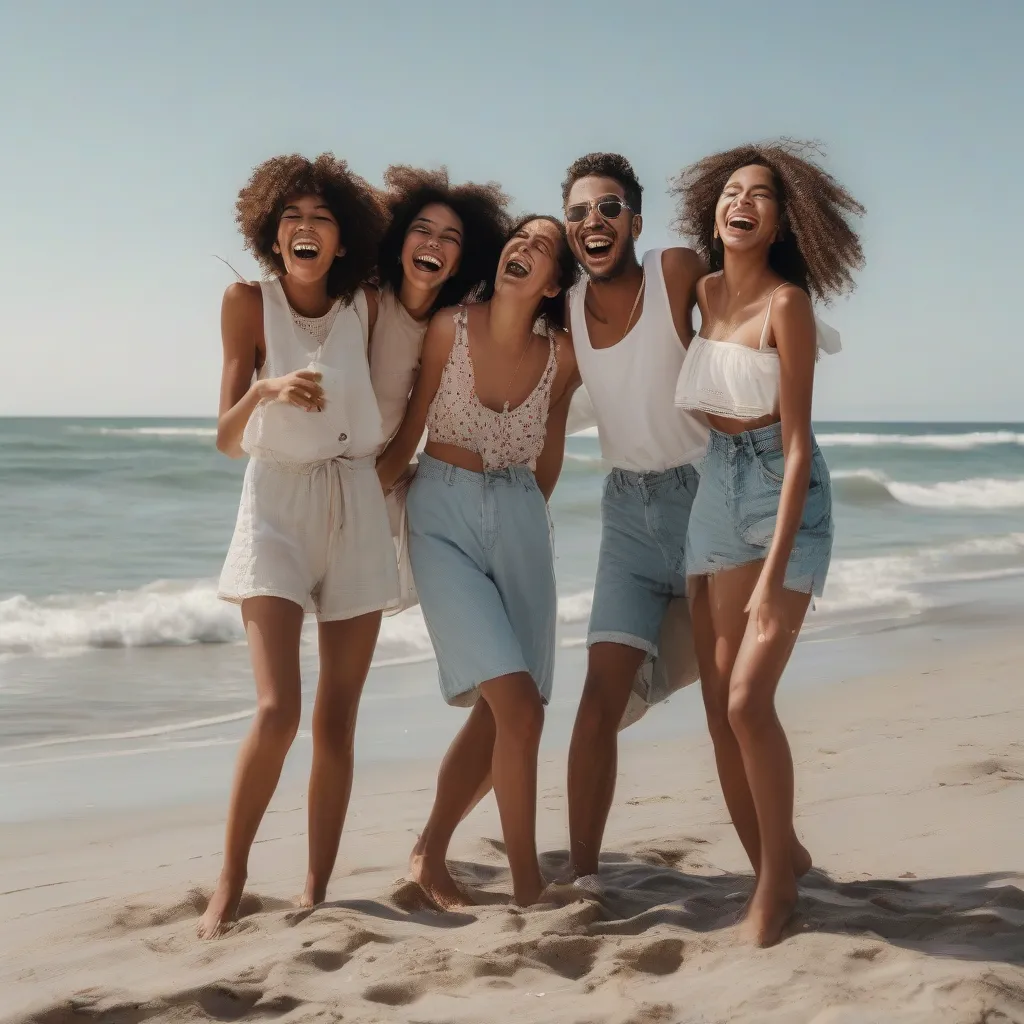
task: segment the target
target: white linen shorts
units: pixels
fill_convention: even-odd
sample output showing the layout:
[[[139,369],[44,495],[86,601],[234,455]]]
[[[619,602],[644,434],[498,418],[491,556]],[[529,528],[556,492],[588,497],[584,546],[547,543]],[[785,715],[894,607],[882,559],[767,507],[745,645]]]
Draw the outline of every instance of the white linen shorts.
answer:
[[[270,596],[293,601],[322,622],[347,619],[397,605],[400,596],[395,548],[384,498],[372,457],[359,459],[336,458],[307,464],[291,464],[253,458],[247,466],[235,528],[220,578],[217,596],[236,605],[251,597]]]

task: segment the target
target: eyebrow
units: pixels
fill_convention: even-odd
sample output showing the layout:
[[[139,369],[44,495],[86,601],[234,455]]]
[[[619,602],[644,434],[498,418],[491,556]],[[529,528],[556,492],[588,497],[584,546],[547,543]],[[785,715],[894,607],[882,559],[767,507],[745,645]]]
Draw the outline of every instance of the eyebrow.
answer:
[[[776,189],[769,183],[759,183],[749,187],[751,191],[758,189],[764,189],[776,196]],[[730,182],[723,188],[723,192],[731,188],[743,189],[745,186],[738,182]]]
[[[282,213],[288,212],[290,211],[301,212],[298,205],[294,203],[290,203],[284,207]],[[327,204],[318,204],[313,208],[317,211],[325,211],[334,216],[330,208]]]
[[[437,222],[428,217],[423,216],[419,216],[413,219],[412,226],[419,224],[424,224],[437,225]],[[449,225],[442,230],[452,232],[462,237],[462,231],[457,227],[453,225]]]

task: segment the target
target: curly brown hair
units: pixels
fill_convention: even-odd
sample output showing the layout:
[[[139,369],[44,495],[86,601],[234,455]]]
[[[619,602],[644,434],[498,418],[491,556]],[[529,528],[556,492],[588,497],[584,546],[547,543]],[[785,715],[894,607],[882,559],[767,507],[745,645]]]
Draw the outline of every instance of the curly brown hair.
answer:
[[[816,143],[783,139],[769,142],[748,144],[703,158],[682,171],[672,182],[670,193],[677,198],[677,229],[691,240],[714,272],[723,266],[722,246],[714,241],[716,206],[731,175],[744,166],[766,166],[773,174],[780,205],[780,234],[769,253],[769,264],[778,275],[825,302],[854,288],[853,272],[865,264],[860,238],[847,221],[847,215],[864,215],[864,207],[811,157],[824,155]]]
[[[371,277],[375,268],[379,243],[387,224],[387,215],[378,192],[364,179],[350,171],[346,162],[324,152],[312,161],[298,154],[273,157],[259,164],[237,197],[236,219],[248,249],[267,272],[280,276],[286,272],[282,257],[273,251],[282,212],[288,200],[305,195],[314,195],[322,198],[338,222],[341,240],[346,250],[344,256],[336,258],[327,274],[327,294],[348,303],[362,283]]]
[[[619,183],[623,190],[623,195],[633,214],[641,215],[643,189],[630,162],[621,154],[595,152],[580,157],[569,166],[562,184],[562,197],[563,207],[568,201],[568,197],[573,185],[582,178],[592,176],[608,178]]]
[[[387,190],[385,201],[392,219],[380,243],[378,262],[380,285],[389,285],[395,294],[400,293],[403,277],[401,253],[410,225],[426,206],[435,203],[443,204],[456,213],[463,223],[463,235],[459,268],[442,286],[431,312],[461,303],[470,292],[482,285],[490,285],[496,273],[501,251],[508,235],[511,222],[507,209],[510,198],[496,182],[452,185],[446,168],[425,170],[403,165],[392,165],[385,172],[384,179]]]

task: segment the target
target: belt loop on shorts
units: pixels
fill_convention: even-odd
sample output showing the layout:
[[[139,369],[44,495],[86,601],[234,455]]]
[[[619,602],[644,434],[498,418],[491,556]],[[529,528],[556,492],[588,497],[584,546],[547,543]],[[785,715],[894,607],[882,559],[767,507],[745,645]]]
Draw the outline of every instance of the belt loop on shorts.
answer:
[[[637,476],[640,493],[644,504],[649,504],[650,493],[647,481],[647,474],[641,473],[637,475]]]
[[[450,463],[446,463],[443,476],[446,483],[450,486],[454,486],[456,471],[456,466]]]

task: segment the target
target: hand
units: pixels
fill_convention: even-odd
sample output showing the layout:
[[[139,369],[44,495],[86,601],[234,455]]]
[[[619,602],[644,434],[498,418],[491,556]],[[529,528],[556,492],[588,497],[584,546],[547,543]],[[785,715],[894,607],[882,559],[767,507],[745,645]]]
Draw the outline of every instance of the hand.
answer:
[[[744,610],[755,622],[757,629],[757,639],[759,643],[771,642],[778,637],[782,629],[781,582],[767,575],[763,570]]]
[[[325,396],[320,383],[321,372],[303,369],[279,378],[267,379],[263,381],[263,396],[266,400],[286,403],[307,411],[322,411],[325,403]]]

